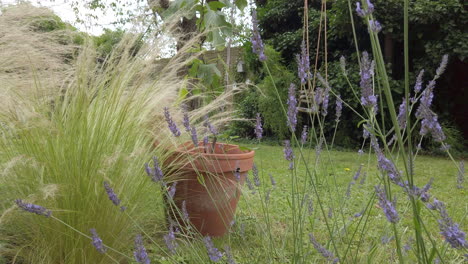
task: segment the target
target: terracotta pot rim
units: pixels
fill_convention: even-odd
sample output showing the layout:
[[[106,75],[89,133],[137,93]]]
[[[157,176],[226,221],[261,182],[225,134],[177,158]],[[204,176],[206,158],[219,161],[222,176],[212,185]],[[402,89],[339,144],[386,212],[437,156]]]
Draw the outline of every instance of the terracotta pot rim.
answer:
[[[187,141],[180,146],[176,151],[177,153],[191,155],[195,154],[209,159],[226,160],[241,160],[253,158],[255,154],[255,150],[246,151],[242,151],[242,153],[231,154],[223,153],[206,153],[202,151],[195,151],[198,150],[202,150],[205,148],[201,145],[204,143],[199,143],[199,146],[197,148],[193,148],[193,142]],[[239,145],[220,143],[217,142],[215,145],[217,146],[222,145],[226,148],[238,148],[240,151]],[[190,147],[184,150],[183,147],[188,145]],[[210,145],[213,143],[211,142],[208,144]]]

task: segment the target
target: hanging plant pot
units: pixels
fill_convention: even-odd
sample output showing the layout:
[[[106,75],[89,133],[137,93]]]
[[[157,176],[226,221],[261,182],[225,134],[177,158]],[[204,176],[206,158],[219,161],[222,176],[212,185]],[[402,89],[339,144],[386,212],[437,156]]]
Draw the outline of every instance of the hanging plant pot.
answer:
[[[171,169],[170,177],[177,181],[177,188],[173,198],[174,202],[178,209],[168,207],[169,216],[173,219],[177,219],[180,224],[184,223],[177,211],[181,212],[184,202],[190,225],[204,236],[221,236],[227,233],[232,223],[241,192],[240,187],[244,184],[248,171],[252,169],[255,151],[249,150],[242,150],[236,145],[216,143],[205,146],[201,145],[195,148],[192,143],[185,143],[168,159],[169,163],[167,167]]]

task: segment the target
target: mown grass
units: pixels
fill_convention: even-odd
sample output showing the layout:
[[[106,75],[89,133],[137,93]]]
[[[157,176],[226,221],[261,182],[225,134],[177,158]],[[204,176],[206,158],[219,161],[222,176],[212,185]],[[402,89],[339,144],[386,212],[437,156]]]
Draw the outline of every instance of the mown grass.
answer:
[[[317,170],[317,185],[328,217],[329,208],[333,209],[333,216],[328,219],[337,237],[340,237],[338,245],[342,255],[349,247],[346,259],[342,259],[339,263],[398,263],[392,229],[375,199],[370,200],[374,191],[374,186],[379,184],[377,165],[374,154],[359,155],[355,152],[323,150],[321,154],[321,161]],[[226,245],[230,246],[233,255],[237,263],[293,263],[292,210],[291,173],[288,169],[288,162],[283,157],[283,148],[279,146],[259,145],[245,145],[256,150],[255,161],[261,174],[261,186],[253,191],[245,185],[238,207],[234,224],[230,233],[225,237],[215,239],[215,244],[221,249]],[[467,224],[468,205],[465,200],[466,196],[466,189],[456,189],[457,170],[451,160],[439,157],[418,156],[415,163],[415,185],[422,186],[434,177],[433,187],[430,192],[432,196],[446,203],[449,215],[466,230]],[[307,191],[314,201],[314,210],[304,223],[303,237],[301,246],[307,263],[326,263],[325,259],[309,244],[308,234],[312,232],[322,244],[333,250],[324,222],[324,218],[317,205],[314,193],[311,189]],[[152,256],[156,263],[198,263],[202,259],[209,263],[208,256],[202,243],[194,240],[189,243],[185,240],[181,240],[176,256],[167,256],[154,246]],[[397,192],[397,209],[402,220],[397,224],[403,245],[407,244],[412,248],[403,253],[410,264],[417,261],[414,252],[414,234],[412,230],[411,206],[406,194]],[[423,207],[421,214],[425,221],[427,229],[438,246],[443,249],[446,263],[463,263],[463,255],[449,248],[443,240],[437,224],[437,216]],[[347,188],[361,163],[363,166],[360,178],[351,188],[350,197],[346,197]],[[302,182],[308,176],[303,165],[297,166],[297,176]],[[303,149],[305,156],[310,158],[312,165],[316,158],[315,149]],[[359,218],[354,215],[364,210],[369,203],[368,211]],[[269,174],[273,176],[277,185],[272,187]],[[360,185],[363,174],[367,174],[366,180]],[[159,246],[164,247],[164,243],[161,237]],[[266,195],[270,191],[269,200],[266,202]]]

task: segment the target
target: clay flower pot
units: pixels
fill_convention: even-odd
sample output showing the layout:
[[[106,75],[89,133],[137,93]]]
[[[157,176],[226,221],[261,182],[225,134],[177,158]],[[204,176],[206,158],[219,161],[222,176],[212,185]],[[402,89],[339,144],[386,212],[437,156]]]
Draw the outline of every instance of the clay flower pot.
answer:
[[[194,227],[204,236],[221,236],[227,233],[233,220],[237,205],[241,192],[240,187],[244,184],[248,171],[252,169],[254,156],[255,152],[250,150],[246,151],[242,150],[236,145],[216,143],[213,151],[211,143],[205,147],[201,145],[195,148],[192,143],[185,143],[176,151],[169,160],[175,172],[174,175],[177,182],[177,187],[173,200],[180,211],[182,211],[182,203],[185,201],[186,210],[188,214],[190,224]],[[169,210],[169,214],[173,219],[177,219],[179,223],[183,223],[179,215],[172,210]]]

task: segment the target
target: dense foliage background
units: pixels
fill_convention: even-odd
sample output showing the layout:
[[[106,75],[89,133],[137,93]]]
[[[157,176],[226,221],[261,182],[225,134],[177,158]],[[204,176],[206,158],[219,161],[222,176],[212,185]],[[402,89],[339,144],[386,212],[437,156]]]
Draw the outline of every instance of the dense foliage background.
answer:
[[[468,98],[468,79],[466,75],[468,68],[468,35],[466,31],[468,18],[467,6],[460,0],[417,0],[410,3],[410,75],[413,82],[421,69],[426,69],[424,81],[428,82],[433,76],[442,56],[447,53],[450,59],[447,71],[437,83],[434,102],[435,110],[443,123],[450,142],[455,150],[461,151],[465,148],[468,135],[468,108],[465,104]],[[295,54],[299,53],[303,35],[304,4],[302,0],[257,0],[258,9],[262,38],[282,56],[272,59],[273,65],[282,64],[288,73],[281,77],[274,77],[287,79],[289,73],[297,73]],[[358,101],[353,99],[349,87],[341,74],[339,59],[342,55],[346,57],[349,76],[353,85],[359,86],[359,72],[356,52],[349,15],[348,0],[340,0],[327,2],[327,31],[328,71],[332,87],[340,93],[343,99],[353,106],[358,106]],[[383,26],[380,38],[391,79],[396,103],[400,104],[404,89],[403,78],[403,0],[375,0],[375,16]],[[355,147],[361,139],[361,131],[357,127],[358,120],[346,108],[343,113],[344,117],[338,132],[336,143],[345,147]],[[308,11],[309,25],[310,53],[315,55],[319,30],[321,1],[309,1]],[[353,1],[351,4],[357,35],[359,51],[370,50],[370,43],[366,27],[354,11],[355,5]],[[268,109],[261,109],[260,98],[256,105],[246,109],[246,101],[241,102],[241,110],[245,117],[253,118],[253,109],[258,109],[267,120],[270,113]],[[323,72],[324,63],[323,32],[317,67]],[[269,127],[270,136],[278,138],[285,137],[280,129]],[[326,124],[326,131],[331,131],[335,123],[332,115]],[[280,89],[286,90],[288,84],[280,84]],[[267,89],[259,80],[259,87]],[[246,48],[246,57],[251,56]],[[256,96],[252,95],[243,95],[249,98]],[[278,80],[277,84],[285,81],[287,80]],[[246,100],[253,104],[254,100]],[[425,147],[430,150],[430,144]],[[259,91],[252,90],[252,94]],[[264,75],[259,74],[257,79]]]

